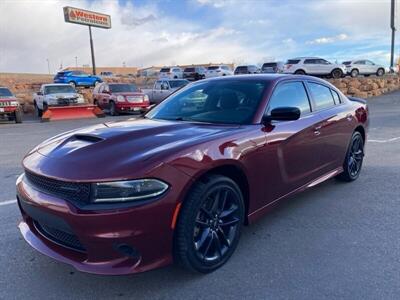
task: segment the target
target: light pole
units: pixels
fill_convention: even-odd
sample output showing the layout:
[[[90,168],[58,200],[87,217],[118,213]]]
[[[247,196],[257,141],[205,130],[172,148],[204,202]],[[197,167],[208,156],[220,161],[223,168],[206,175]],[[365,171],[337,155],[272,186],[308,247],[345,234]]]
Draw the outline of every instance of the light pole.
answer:
[[[76,69],[78,66],[78,58],[79,57],[75,56],[75,61]]]
[[[50,75],[50,65],[49,60],[50,59],[46,58],[48,70],[48,74]]]
[[[393,72],[394,72],[394,54],[395,36],[396,27],[395,20],[395,13],[396,5],[395,0],[391,0],[391,11],[390,26],[392,31],[391,40],[391,48],[390,67],[390,71]]]

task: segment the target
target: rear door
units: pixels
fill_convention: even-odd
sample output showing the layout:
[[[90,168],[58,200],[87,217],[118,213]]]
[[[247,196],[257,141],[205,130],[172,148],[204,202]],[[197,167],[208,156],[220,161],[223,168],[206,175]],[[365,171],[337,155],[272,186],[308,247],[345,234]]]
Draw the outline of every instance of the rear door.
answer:
[[[153,90],[153,97],[152,101],[156,102],[160,102],[162,97],[161,93],[162,93],[161,89],[161,85],[162,81],[160,80],[159,80],[155,82]]]
[[[266,132],[267,146],[265,153],[265,158],[268,162],[270,168],[265,183],[272,187],[267,190],[267,199],[271,201],[283,196],[307,184],[322,174],[320,163],[320,152],[323,147],[322,141],[316,132],[316,129],[321,121],[320,116],[311,110],[311,103],[303,82],[301,81],[290,81],[279,84],[274,90],[268,104],[266,114],[269,115],[272,109],[279,107],[296,107],[300,109],[301,113],[300,119],[293,121],[272,121],[265,129]]]
[[[368,74],[368,69],[366,65],[364,60],[359,60],[354,63],[355,66],[354,67],[358,69],[360,74]]]
[[[365,60],[366,69],[368,70],[368,74],[373,74],[377,72],[377,70],[376,65],[372,62],[368,60]]]
[[[319,74],[320,70],[318,69],[317,60],[318,59],[305,59],[304,61],[304,65],[306,73],[309,74]]]
[[[333,89],[319,82],[307,81],[307,87],[312,100],[313,109],[321,116],[321,122],[317,128],[319,138],[323,146],[320,151],[321,165],[323,172],[326,173],[342,166],[347,148],[348,141],[353,127],[351,114],[348,114],[348,109],[340,95]]]
[[[317,59],[316,62],[317,70],[317,74],[322,75],[329,74],[332,70],[332,64],[324,59]]]

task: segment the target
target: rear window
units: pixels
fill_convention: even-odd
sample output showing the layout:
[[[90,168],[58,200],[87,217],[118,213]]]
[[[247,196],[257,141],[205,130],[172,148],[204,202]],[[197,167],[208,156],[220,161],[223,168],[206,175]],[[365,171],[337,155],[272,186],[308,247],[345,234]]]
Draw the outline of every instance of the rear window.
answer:
[[[215,70],[219,69],[219,66],[210,66],[206,69],[211,70]]]
[[[236,71],[247,71],[248,69],[248,67],[246,66],[238,66],[236,69]]]
[[[184,72],[195,72],[195,68],[193,67],[189,67],[191,68],[186,68],[185,67]]]
[[[274,64],[274,62],[272,63],[265,63],[262,65],[262,69],[270,68],[272,67],[276,67],[277,65],[276,61]]]
[[[309,82],[308,85],[317,109],[317,110],[331,107],[335,105],[335,104],[331,91],[331,89],[327,87],[317,83]]]
[[[286,64],[298,64],[300,61],[300,59],[291,59],[287,60]]]
[[[351,61],[345,61],[341,64],[348,65],[352,64],[351,63]]]
[[[11,97],[13,96],[9,89],[7,88],[0,88],[0,97]]]
[[[169,84],[171,88],[176,88],[184,86],[188,84],[189,82],[186,80],[175,80],[173,81],[169,81]]]
[[[115,93],[128,92],[137,92],[138,90],[137,86],[133,84],[110,84],[109,87],[111,92]]]
[[[170,72],[170,68],[163,68],[159,71],[162,72]]]

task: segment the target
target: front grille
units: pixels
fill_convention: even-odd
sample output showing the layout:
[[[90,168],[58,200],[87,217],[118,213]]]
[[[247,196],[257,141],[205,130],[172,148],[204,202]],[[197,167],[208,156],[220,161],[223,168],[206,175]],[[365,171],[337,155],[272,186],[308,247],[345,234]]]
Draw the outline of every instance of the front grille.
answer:
[[[26,171],[25,176],[29,183],[36,189],[44,193],[55,196],[73,203],[84,204],[90,203],[91,185],[88,183],[77,183],[61,181],[49,178]]]
[[[11,106],[11,101],[0,101],[0,107],[7,107]]]
[[[62,231],[48,226],[40,223],[36,221],[33,221],[34,225],[37,231],[46,238],[55,243],[61,246],[62,246],[78,251],[82,252],[86,252],[86,250],[77,237],[73,234]]]
[[[76,98],[58,98],[57,100],[57,104],[60,105],[65,105],[74,104],[78,102],[78,99]]]

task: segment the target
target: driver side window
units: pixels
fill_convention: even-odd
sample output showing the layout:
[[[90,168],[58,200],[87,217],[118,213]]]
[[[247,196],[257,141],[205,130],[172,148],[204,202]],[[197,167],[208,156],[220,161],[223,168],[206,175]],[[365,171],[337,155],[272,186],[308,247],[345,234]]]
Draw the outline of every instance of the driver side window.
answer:
[[[273,94],[270,99],[267,110],[267,115],[270,115],[271,111],[276,108],[281,107],[295,107],[299,109],[302,115],[306,114],[311,112],[310,104],[303,82],[290,82],[281,84],[274,90]]]

